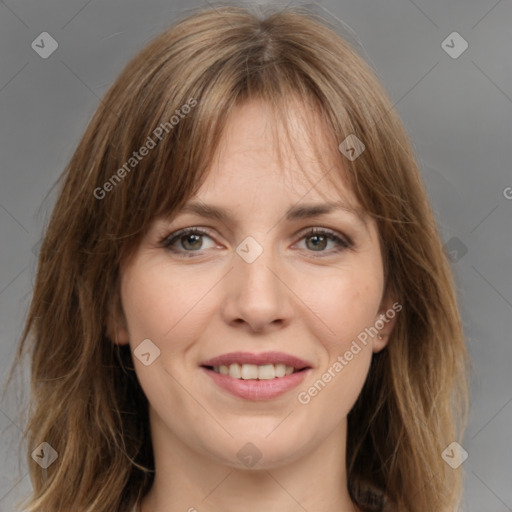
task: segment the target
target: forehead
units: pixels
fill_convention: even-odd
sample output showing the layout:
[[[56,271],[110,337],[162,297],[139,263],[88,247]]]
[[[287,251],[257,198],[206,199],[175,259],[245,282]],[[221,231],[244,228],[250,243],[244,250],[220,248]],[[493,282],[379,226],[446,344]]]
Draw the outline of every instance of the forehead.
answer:
[[[342,157],[338,151],[336,139],[319,114],[311,105],[302,104],[296,101],[285,109],[273,108],[261,100],[252,100],[237,106],[231,113],[210,165],[207,177],[199,190],[199,195],[212,197],[230,190],[250,189],[254,192],[270,192],[280,189],[290,197],[322,200],[332,202],[341,200],[357,208],[357,202],[347,182]]]

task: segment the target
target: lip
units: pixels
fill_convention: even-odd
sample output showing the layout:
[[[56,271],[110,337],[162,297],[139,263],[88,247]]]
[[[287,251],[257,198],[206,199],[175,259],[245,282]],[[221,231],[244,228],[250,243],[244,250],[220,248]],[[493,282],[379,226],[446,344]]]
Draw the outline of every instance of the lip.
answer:
[[[286,376],[269,380],[256,380],[252,379],[246,380],[233,378],[228,375],[224,375],[202,366],[201,370],[205,372],[213,381],[219,387],[235,396],[243,399],[256,401],[269,400],[277,397],[297,387],[312,370],[312,368],[308,368],[291,374]]]
[[[312,366],[309,362],[295,356],[281,352],[272,351],[260,353],[240,352],[233,352],[224,354],[202,362],[200,367],[213,381],[219,387],[237,397],[255,401],[269,400],[284,394],[298,386],[312,370]],[[217,373],[210,367],[224,365],[228,366],[235,363],[260,365],[273,364],[283,364],[287,366],[293,366],[297,371],[289,375],[269,380],[250,379],[246,380],[233,378],[228,375]]]
[[[202,362],[199,366],[217,366],[224,365],[228,366],[235,363],[242,364],[253,364],[257,365],[276,364],[284,364],[288,366],[293,366],[296,370],[301,370],[305,368],[311,368],[312,364],[295,356],[281,352],[271,351],[273,352],[254,353],[246,352],[233,352],[224,354]]]

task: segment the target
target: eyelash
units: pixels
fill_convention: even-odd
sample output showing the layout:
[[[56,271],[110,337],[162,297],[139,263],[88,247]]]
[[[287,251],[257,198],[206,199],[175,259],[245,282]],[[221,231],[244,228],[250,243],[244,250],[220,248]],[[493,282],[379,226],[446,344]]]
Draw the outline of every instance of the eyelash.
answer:
[[[172,248],[172,245],[181,238],[187,235],[196,234],[194,235],[206,236],[213,239],[210,233],[202,229],[194,227],[190,227],[179,230],[164,237],[159,242],[159,246],[160,246],[172,252],[180,257],[195,257],[196,254],[201,254],[201,250],[195,251],[181,251]],[[324,236],[338,245],[336,249],[329,251],[319,251],[319,253],[327,253],[327,255],[331,255],[334,253],[338,253],[353,247],[352,241],[348,239],[348,237],[343,238],[339,236],[334,232],[323,228],[311,228],[307,231],[302,233],[300,240],[301,239],[316,235]],[[313,255],[314,258],[321,258],[326,256]],[[307,251],[314,253],[317,251]]]

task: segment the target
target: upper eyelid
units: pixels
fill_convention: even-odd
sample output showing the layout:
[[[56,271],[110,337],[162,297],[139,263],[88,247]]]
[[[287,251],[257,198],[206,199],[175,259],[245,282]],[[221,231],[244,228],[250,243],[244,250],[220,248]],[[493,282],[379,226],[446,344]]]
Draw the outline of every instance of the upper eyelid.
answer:
[[[352,238],[344,233],[334,229],[320,226],[310,226],[300,230],[294,237],[299,237],[299,240],[303,238],[307,235],[313,236],[315,234],[324,232],[340,239],[346,243],[350,247],[355,246]],[[160,243],[164,244],[168,241],[174,238],[179,239],[179,235],[184,235],[188,232],[194,233],[195,232],[202,232],[203,237],[205,235],[215,241],[215,235],[211,233],[211,228],[199,225],[197,226],[191,226],[178,229],[160,238]]]
[[[172,231],[163,229],[162,231],[169,233],[163,238],[169,238],[179,233],[185,232],[198,231],[202,231],[209,236],[215,236],[214,231],[212,228],[205,226],[198,225],[196,226],[191,226],[177,229]],[[294,236],[304,235],[313,230],[319,231],[323,231],[344,237],[347,237],[342,232],[335,229],[316,225],[315,226],[311,226],[300,229]]]

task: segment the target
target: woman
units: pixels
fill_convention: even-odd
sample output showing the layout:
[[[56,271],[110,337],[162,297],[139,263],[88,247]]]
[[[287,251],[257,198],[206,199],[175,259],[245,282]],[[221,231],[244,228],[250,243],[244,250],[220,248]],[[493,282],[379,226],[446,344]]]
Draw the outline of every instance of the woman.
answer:
[[[67,168],[41,250],[34,296],[17,356],[32,351],[33,406],[28,431],[30,471],[34,489],[27,511],[131,512],[302,510],[423,512],[455,510],[460,499],[461,473],[446,464],[441,455],[447,446],[462,439],[467,404],[466,353],[451,275],[409,140],[387,96],[368,66],[326,22],[298,9],[275,11],[262,18],[241,7],[221,7],[197,12],[163,32],[128,64],[99,106]]]

